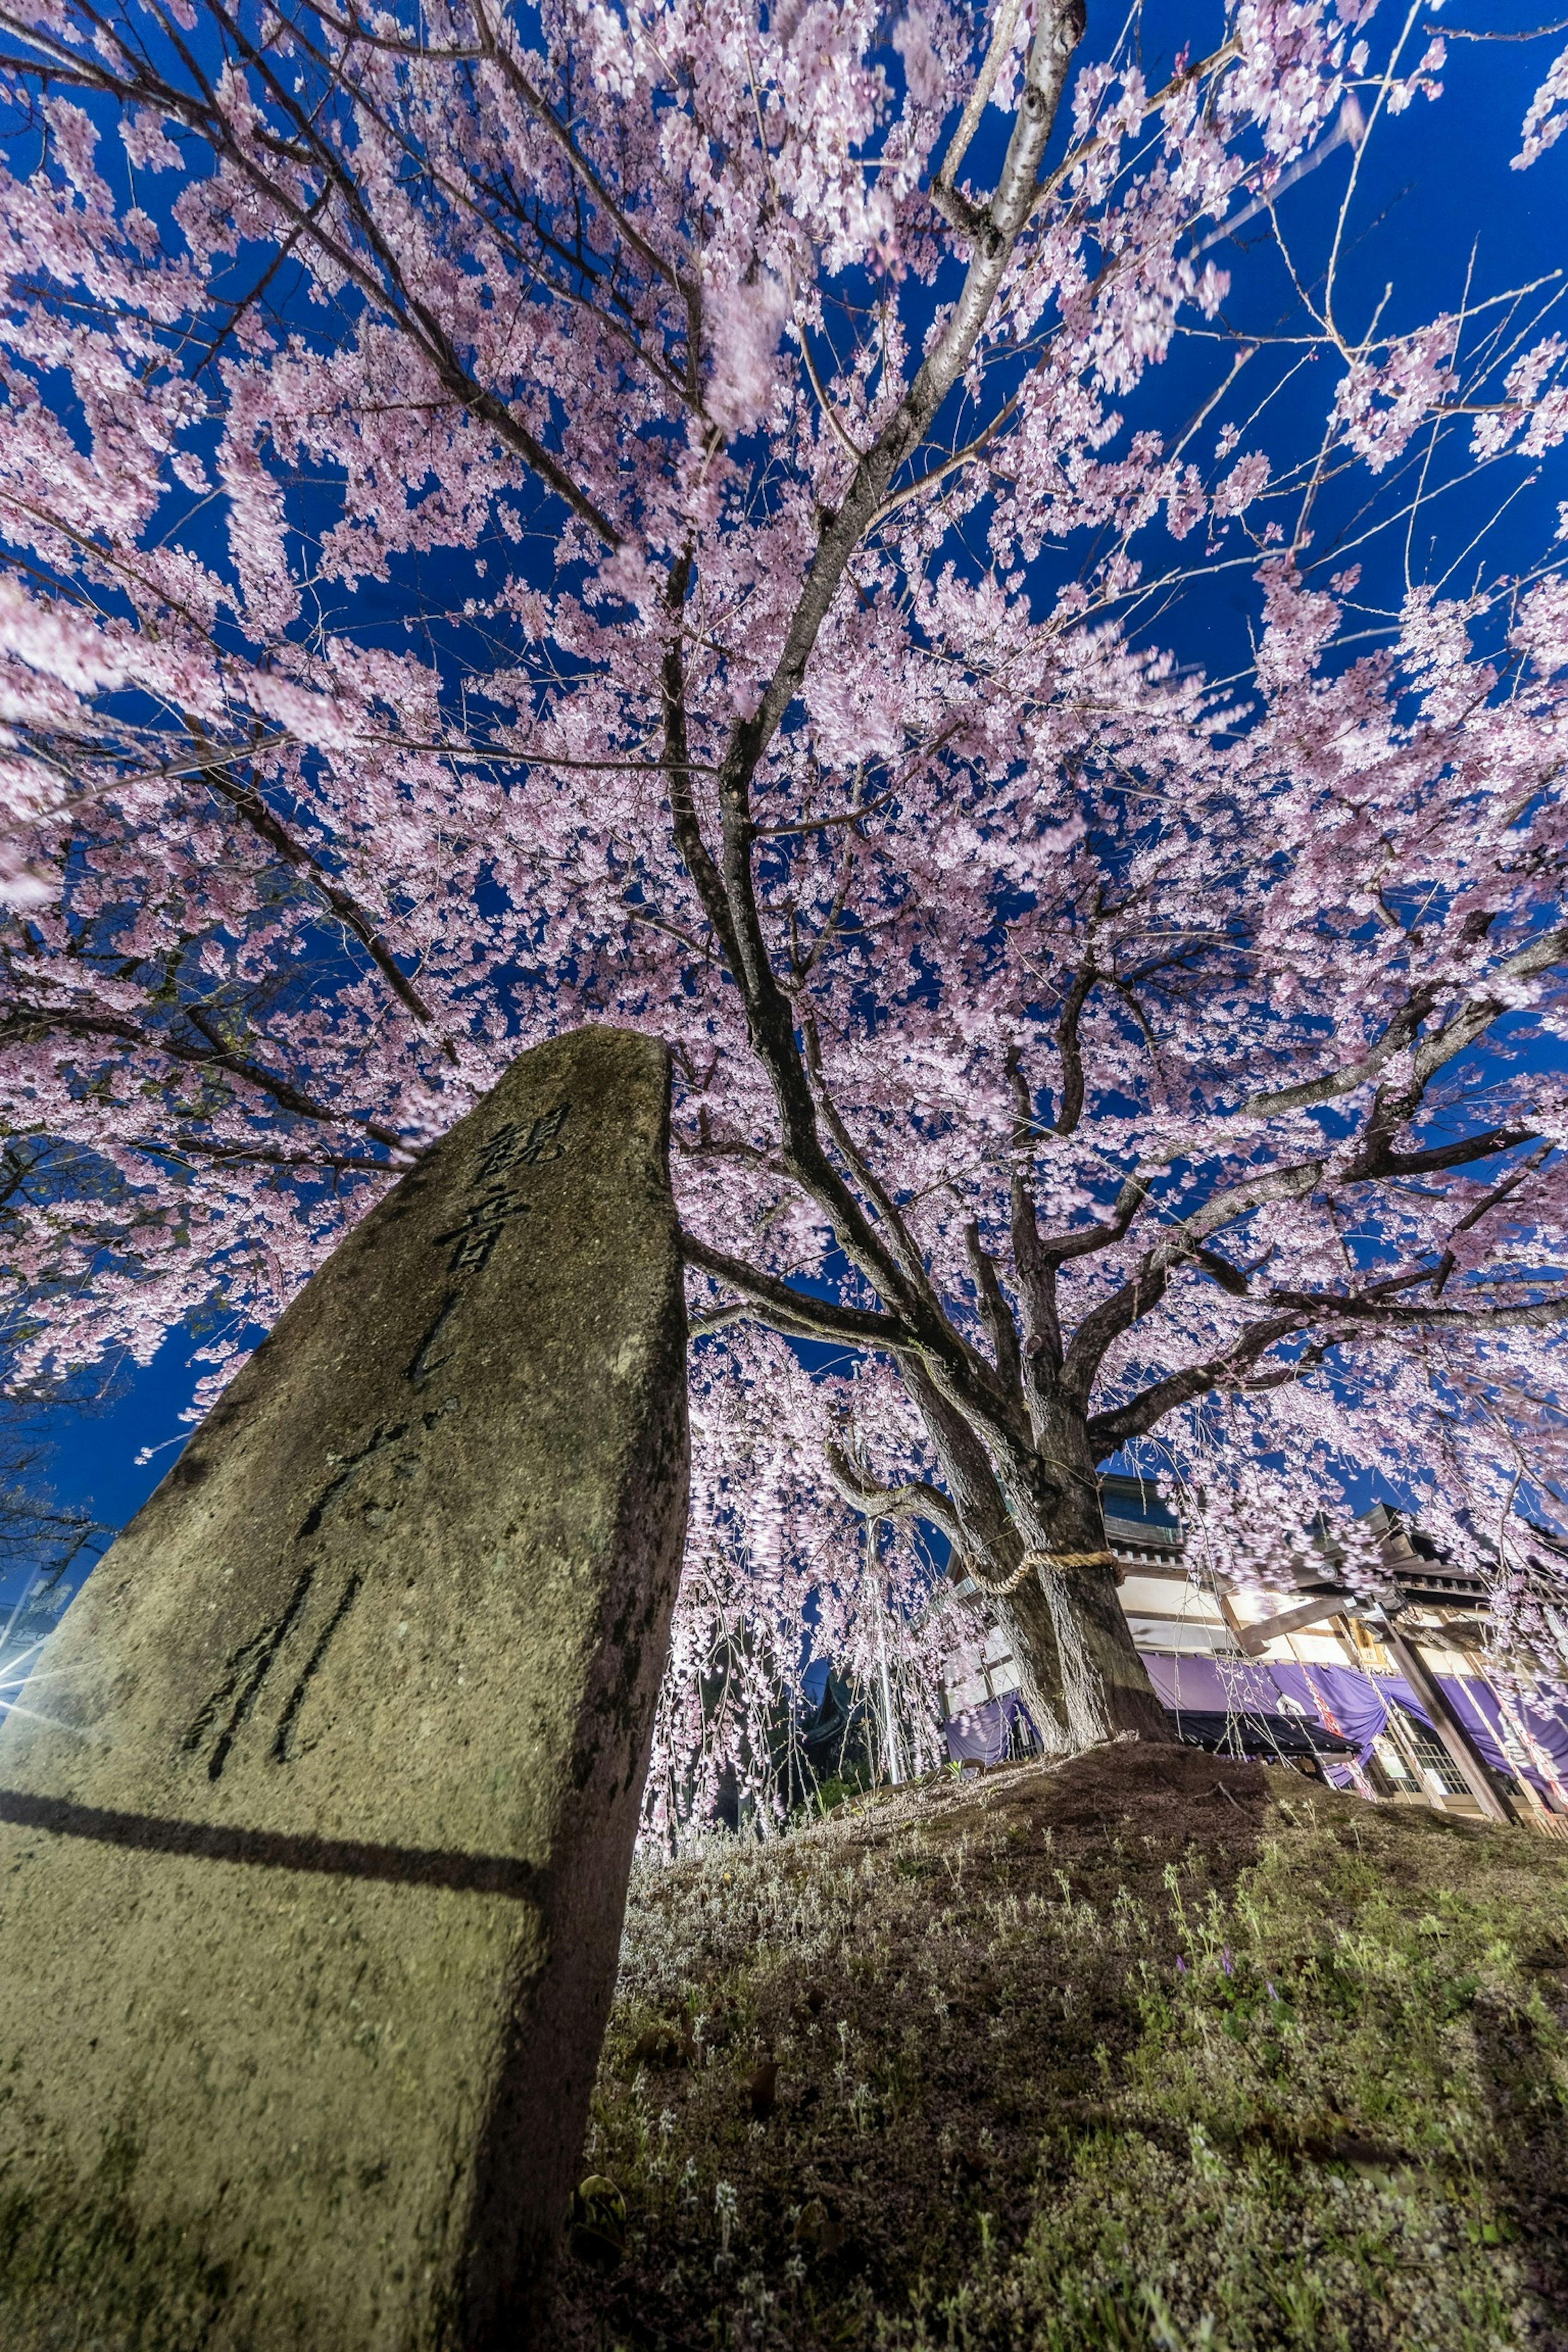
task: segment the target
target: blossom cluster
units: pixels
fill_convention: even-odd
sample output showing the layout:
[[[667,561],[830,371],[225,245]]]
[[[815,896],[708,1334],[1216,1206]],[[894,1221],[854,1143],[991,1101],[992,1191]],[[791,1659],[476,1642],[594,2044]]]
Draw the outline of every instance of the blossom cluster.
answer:
[[[768,1803],[766,1713],[821,1646],[864,1662],[892,1623],[912,1692],[930,1665],[928,1557],[898,1513],[887,1605],[864,1606],[860,1535],[821,1468],[832,1380],[736,1329],[740,1304],[798,1339],[823,1298],[866,1318],[930,1293],[924,1337],[839,1398],[872,1483],[942,1482],[941,1402],[914,1408],[934,1346],[951,1402],[1012,1361],[984,1268],[1006,1307],[1039,1476],[1049,1471],[1042,1365],[1087,1367],[1070,1400],[1085,1462],[1149,1440],[1270,1478],[1275,1521],[1306,1526],[1371,1469],[1494,1563],[1510,1513],[1558,1510],[1562,1262],[1568,596],[1559,545],[1423,572],[1409,551],[1451,487],[1501,513],[1524,468],[1561,465],[1568,347],[1541,291],[1457,292],[1435,315],[1364,299],[1351,262],[1368,175],[1391,119],[1441,118],[1453,59],[1360,0],[1238,0],[1158,77],[1129,36],[1079,54],[1073,7],[921,0],[891,24],[872,0],[393,7],[156,5],[18,0],[0,196],[0,1116],[26,1163],[5,1202],[12,1365],[19,1378],[152,1353],[169,1328],[197,1323],[208,1398],[342,1234],[530,1042],[589,1017],[655,1031],[675,1055],[675,1173],[684,1224],[724,1273],[693,1274],[692,1312],[725,1339],[699,1367],[699,1491],[656,1789],[666,1828],[711,1801],[689,1776],[738,1758]],[[1234,593],[1247,605],[1244,650],[1199,667],[1181,630]],[[1544,159],[1564,120],[1562,59],[1531,109],[1519,163]],[[1050,1313],[1032,1306],[1023,1196],[1054,1252]]]

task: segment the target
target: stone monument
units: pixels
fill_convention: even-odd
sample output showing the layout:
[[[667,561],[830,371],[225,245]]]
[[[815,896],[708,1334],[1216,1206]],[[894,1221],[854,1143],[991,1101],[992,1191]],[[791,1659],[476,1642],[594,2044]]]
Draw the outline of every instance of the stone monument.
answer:
[[[649,1038],[593,1027],[532,1050],[350,1234],[289,1308],[67,1612],[0,1741],[0,2346],[16,2352],[448,2352],[532,2341],[529,2314],[565,2217],[615,1969],[630,1856],[684,1529],[688,1464],[681,1262],[668,1169],[668,1056]]]

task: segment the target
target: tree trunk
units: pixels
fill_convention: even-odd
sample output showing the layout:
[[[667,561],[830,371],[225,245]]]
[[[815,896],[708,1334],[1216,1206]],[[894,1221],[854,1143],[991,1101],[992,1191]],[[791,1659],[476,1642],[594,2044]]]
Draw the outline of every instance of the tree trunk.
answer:
[[[1113,1562],[1089,1558],[1058,1568],[1036,1565],[1015,1584],[1011,1581],[1029,1553],[1058,1558],[1107,1552],[1097,1461],[1089,1441],[1086,1413],[1058,1395],[1032,1422],[992,1440],[922,1364],[907,1358],[900,1368],[906,1389],[921,1414],[942,1474],[948,1520],[981,1586],[996,1591],[991,1604],[1012,1642],[1025,1698],[1047,1752],[1072,1753],[1125,1732],[1158,1743],[1173,1739],[1168,1717],[1152,1688],[1120,1606]],[[1033,1429],[1032,1445],[1016,1442],[1025,1425]]]
[[[1119,1601],[1113,1568],[1101,1565],[1037,1572],[995,1607],[1012,1641],[1025,1683],[1051,1695],[1060,1736],[1050,1723],[1039,1727],[1047,1745],[1073,1752],[1128,1731],[1142,1739],[1167,1742],[1173,1738],[1167,1712],[1154,1692],[1133,1643]],[[1059,1539],[1045,1549],[1078,1549]]]
[[[1169,1716],[1152,1688],[1120,1603],[1114,1565],[1109,1561],[1037,1569],[994,1607],[1011,1639],[1031,1714],[1041,1707],[1037,1727],[1047,1749],[1072,1753],[1125,1732],[1157,1743],[1173,1740]],[[1011,1517],[1026,1549],[1058,1556],[1100,1552],[1107,1547],[1097,1472],[1082,1423],[1065,1416],[1056,1427],[1042,1433],[1036,1453],[1039,1476],[1028,1495],[1007,1494]]]

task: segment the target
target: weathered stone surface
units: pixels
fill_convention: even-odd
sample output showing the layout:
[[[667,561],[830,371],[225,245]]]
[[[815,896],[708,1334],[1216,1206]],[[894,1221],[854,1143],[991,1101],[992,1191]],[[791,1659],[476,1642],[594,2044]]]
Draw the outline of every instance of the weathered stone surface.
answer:
[[[26,1699],[0,1738],[0,2345],[26,2352],[408,2352],[529,2342],[530,2285],[560,2231],[613,1979],[624,1893],[684,1524],[687,1467],[682,1280],[668,1173],[667,1057],[652,1040],[593,1028],[532,1051],[353,1234],[300,1295],[68,1612]]]

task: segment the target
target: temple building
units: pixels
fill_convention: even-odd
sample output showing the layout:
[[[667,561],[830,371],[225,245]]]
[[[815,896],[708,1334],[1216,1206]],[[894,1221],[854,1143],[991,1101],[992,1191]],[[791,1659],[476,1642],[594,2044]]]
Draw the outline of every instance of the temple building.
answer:
[[[1549,1835],[1568,1837],[1568,1710],[1552,1688],[1487,1671],[1490,1597],[1487,1585],[1379,1506],[1363,1523],[1379,1538],[1380,1573],[1374,1594],[1350,1590],[1329,1547],[1286,1578],[1286,1591],[1225,1590],[1151,1485],[1112,1475],[1102,1480],[1106,1542],[1117,1559],[1120,1597],[1133,1639],[1178,1737],[1189,1744],[1304,1770],[1378,1801],[1423,1804],[1460,1815],[1523,1822]],[[993,1764],[1034,1744],[1010,1645],[971,1580],[956,1587],[977,1609],[976,1636],[948,1657],[941,1700],[951,1755]]]

